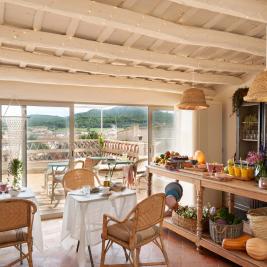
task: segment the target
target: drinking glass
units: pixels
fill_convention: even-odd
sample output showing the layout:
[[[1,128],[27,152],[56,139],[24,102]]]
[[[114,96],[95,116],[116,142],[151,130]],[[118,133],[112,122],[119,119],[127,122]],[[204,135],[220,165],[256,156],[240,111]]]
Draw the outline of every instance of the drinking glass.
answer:
[[[90,186],[83,186],[82,189],[82,193],[87,196],[90,196],[90,188],[91,190]]]

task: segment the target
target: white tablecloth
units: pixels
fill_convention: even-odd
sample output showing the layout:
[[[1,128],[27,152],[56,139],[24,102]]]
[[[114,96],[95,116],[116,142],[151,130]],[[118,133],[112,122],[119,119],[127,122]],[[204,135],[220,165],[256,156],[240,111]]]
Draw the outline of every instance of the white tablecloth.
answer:
[[[36,247],[41,253],[43,250],[43,240],[42,229],[40,213],[39,212],[36,198],[32,191],[28,188],[23,192],[18,193],[20,194],[15,198],[20,198],[27,199],[32,201],[36,204],[37,208],[37,211],[34,216],[33,226],[32,230],[33,242],[34,247]],[[2,197],[4,196],[0,195],[0,201],[4,199],[7,199],[11,197],[10,196],[9,194],[5,194],[4,198]]]
[[[61,237],[63,247],[68,248],[73,244],[77,245],[77,240],[80,240],[80,247],[78,255],[79,266],[85,266],[86,260],[86,250],[88,243],[92,246],[100,243],[101,241],[102,226],[103,220],[103,214],[108,214],[114,216],[119,219],[123,219],[135,206],[137,202],[135,191],[127,189],[122,192],[116,193],[114,191],[110,197],[104,197],[99,194],[92,194],[89,196],[80,196],[69,194],[66,199],[63,217],[63,221]]]

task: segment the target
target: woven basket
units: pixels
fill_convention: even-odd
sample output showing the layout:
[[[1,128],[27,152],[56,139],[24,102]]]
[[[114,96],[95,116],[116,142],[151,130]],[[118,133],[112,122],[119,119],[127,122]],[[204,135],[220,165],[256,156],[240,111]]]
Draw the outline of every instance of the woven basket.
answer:
[[[197,220],[189,218],[185,218],[179,215],[175,212],[173,212],[172,215],[172,219],[173,223],[188,230],[192,232],[196,232],[197,226]]]
[[[251,210],[248,211],[247,217],[249,220],[250,227],[255,237],[263,238],[263,239],[267,240],[267,207],[262,207],[264,208],[260,208]]]
[[[197,229],[197,219],[185,218],[179,215],[174,211],[173,210],[172,217],[172,222],[177,225],[181,227],[190,231],[191,232],[196,233]],[[207,231],[208,229],[208,225],[207,221],[203,221],[202,224],[202,229],[203,231]]]
[[[242,235],[243,231],[243,222],[239,223],[240,224],[228,225],[224,225],[218,224],[210,220],[209,221],[209,225],[210,235],[213,241],[219,244],[221,244],[224,238],[236,238]]]

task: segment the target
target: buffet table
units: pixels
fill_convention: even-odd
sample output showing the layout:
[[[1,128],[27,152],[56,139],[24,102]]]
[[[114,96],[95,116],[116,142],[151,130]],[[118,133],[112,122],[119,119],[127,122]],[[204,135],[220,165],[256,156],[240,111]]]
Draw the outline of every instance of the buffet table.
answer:
[[[201,222],[203,205],[203,192],[205,188],[208,188],[229,193],[228,204],[230,212],[233,211],[234,201],[234,194],[262,201],[267,202],[267,191],[265,190],[259,189],[254,181],[243,181],[235,180],[223,182],[207,178],[201,173],[186,170],[170,171],[163,167],[152,165],[147,166],[148,178],[148,195],[152,195],[152,190],[153,174],[173,180],[178,180],[190,183],[196,186],[197,202],[197,215],[198,219],[197,224],[197,230],[196,234],[174,224],[172,222],[170,218],[165,219],[164,224],[165,227],[190,240],[196,244],[197,248],[203,247],[226,258],[235,263],[245,267],[250,267],[254,266],[267,267],[267,261],[257,261],[248,256],[245,252],[225,250],[219,245],[212,241],[209,235],[202,234],[202,226]]]

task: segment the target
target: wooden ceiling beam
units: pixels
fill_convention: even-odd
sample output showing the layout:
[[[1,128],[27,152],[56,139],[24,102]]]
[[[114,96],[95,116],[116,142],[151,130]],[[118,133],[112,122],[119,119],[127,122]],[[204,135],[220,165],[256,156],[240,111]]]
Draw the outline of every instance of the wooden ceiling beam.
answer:
[[[33,28],[36,32],[37,31],[41,30],[44,16],[44,10],[40,9],[38,10],[37,10],[34,16],[33,24]]]
[[[112,76],[122,77],[158,79],[167,81],[182,82],[192,82],[193,77],[195,83],[204,84],[217,84],[238,85],[242,83],[241,79],[237,77],[225,75],[206,74],[192,73],[177,71],[168,71],[160,69],[151,69],[144,67],[121,66],[117,65],[95,63],[91,63],[80,60],[77,60],[66,57],[59,58],[51,55],[27,53],[26,52],[17,50],[0,48],[0,61],[7,63],[22,64],[47,68],[47,67],[66,70],[70,72],[85,72],[93,74],[111,75]]]
[[[237,1],[229,0],[174,0],[170,0],[172,2],[200,9],[203,9],[218,13],[223,13],[221,14],[229,15],[263,23],[267,24],[267,2],[264,0],[257,0],[259,1],[251,0],[235,0]]]
[[[3,24],[4,22],[5,7],[5,3],[2,1],[0,1],[0,24]]]
[[[132,48],[86,40],[80,39],[74,37],[70,38],[66,36],[50,33],[16,28],[8,26],[0,25],[0,43],[12,44],[24,46],[30,45],[34,45],[35,47],[46,48],[54,50],[62,50],[100,56],[109,59],[119,59],[131,62],[141,62],[149,64],[154,64],[162,66],[190,68],[197,69],[234,72],[240,73],[241,72],[258,72],[264,69],[264,65],[251,65],[221,62],[214,60],[195,59],[187,57],[159,53]]]
[[[0,66],[0,80],[3,81],[29,82],[31,83],[44,84],[67,85],[78,86],[109,88],[121,88],[139,90],[147,90],[157,92],[162,92],[180,94],[190,86],[179,85],[175,84],[167,84],[162,82],[156,81],[150,81],[139,79],[133,79],[113,77],[101,75],[93,75],[78,73],[71,73],[57,72],[38,70],[28,69],[24,69],[13,67],[6,67]],[[215,94],[215,90],[209,90],[205,89],[206,93],[208,90],[210,96]]]
[[[45,9],[46,11],[74,18],[77,18],[88,23],[96,24],[108,27],[111,27],[130,32],[148,36],[153,38],[175,43],[213,47],[237,51],[261,56],[265,56],[265,41],[257,38],[220,31],[190,26],[182,25],[170,22],[151,16],[138,13],[128,10],[92,1],[82,0],[76,0],[73,6],[73,0],[64,0],[64,3],[60,0],[51,1],[47,0],[4,0],[9,3],[10,3],[38,9]]]

